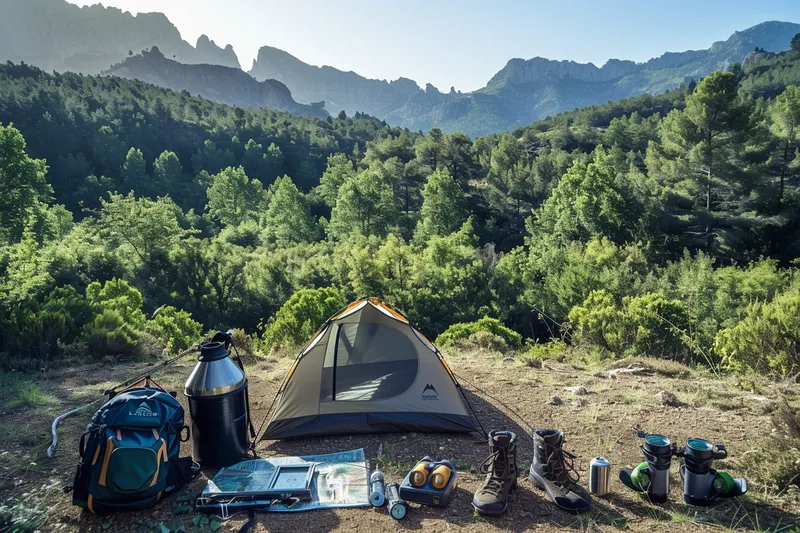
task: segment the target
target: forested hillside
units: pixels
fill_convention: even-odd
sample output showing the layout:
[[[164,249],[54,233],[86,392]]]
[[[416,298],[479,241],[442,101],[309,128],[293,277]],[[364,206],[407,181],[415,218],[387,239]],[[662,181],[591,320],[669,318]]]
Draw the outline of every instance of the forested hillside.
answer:
[[[532,343],[527,358],[548,357],[550,347],[566,342],[605,357],[643,353],[720,367],[789,374],[799,369],[800,279],[793,263],[800,254],[798,167],[800,53],[799,49],[713,73],[686,88],[655,96],[643,96],[563,114],[515,131],[472,140],[462,133],[412,133],[361,115],[321,119],[227,106],[127,79],[46,73],[25,65],[0,66],[0,240],[0,367],[40,368],[87,352],[96,356],[133,354],[162,345],[176,352],[209,327],[242,327],[263,350],[300,343],[337,307],[358,296],[381,296],[406,313],[423,330],[446,344],[470,332],[487,329],[494,340],[519,346],[523,338]]]

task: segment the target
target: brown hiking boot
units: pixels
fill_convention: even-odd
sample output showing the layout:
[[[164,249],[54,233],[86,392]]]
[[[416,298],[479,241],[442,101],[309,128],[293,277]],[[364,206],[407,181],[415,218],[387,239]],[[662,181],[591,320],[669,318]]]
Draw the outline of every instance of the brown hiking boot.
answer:
[[[499,515],[504,513],[507,508],[509,493],[516,488],[518,471],[516,456],[516,447],[517,437],[513,432],[505,431],[491,431],[488,436],[491,453],[480,466],[481,473],[488,473],[484,485],[474,494],[473,505],[480,515]]]
[[[579,477],[573,465],[575,455],[563,450],[564,434],[560,431],[549,429],[547,430],[536,430],[534,436],[534,458],[530,471],[530,477],[537,488],[545,490],[551,500],[558,506],[564,510],[573,513],[582,513],[590,508],[591,498],[584,488],[578,485]]]

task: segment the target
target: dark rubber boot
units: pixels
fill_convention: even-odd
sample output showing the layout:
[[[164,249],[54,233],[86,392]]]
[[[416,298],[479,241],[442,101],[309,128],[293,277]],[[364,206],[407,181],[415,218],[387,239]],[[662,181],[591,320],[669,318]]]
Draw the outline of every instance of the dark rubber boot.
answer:
[[[517,436],[512,432],[506,431],[490,431],[489,438],[490,454],[480,466],[481,473],[486,473],[487,477],[484,484],[475,494],[473,500],[473,505],[480,515],[500,515],[506,511],[510,492],[516,488],[518,472],[516,453]]]
[[[530,478],[537,488],[546,491],[549,497],[557,506],[570,513],[580,513],[588,510],[591,503],[591,498],[585,489],[578,485],[579,477],[573,465],[574,455],[563,450],[564,437],[562,432],[555,430],[536,430],[534,437],[534,457],[530,472]]]

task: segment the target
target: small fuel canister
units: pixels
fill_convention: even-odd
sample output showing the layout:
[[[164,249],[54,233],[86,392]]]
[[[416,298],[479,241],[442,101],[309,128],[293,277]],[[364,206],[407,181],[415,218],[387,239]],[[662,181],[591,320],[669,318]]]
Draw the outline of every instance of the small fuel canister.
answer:
[[[399,497],[399,485],[396,483],[390,483],[385,486],[386,492],[386,496],[388,503],[388,509],[391,516],[397,520],[402,520],[406,516],[408,509],[408,504]]]
[[[378,507],[383,506],[385,502],[385,494],[384,475],[378,468],[370,475],[370,486],[371,488],[370,501],[373,506]]]

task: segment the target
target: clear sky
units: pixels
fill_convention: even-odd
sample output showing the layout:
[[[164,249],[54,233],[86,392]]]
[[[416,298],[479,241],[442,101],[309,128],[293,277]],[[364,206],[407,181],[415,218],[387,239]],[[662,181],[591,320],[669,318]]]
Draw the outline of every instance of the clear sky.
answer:
[[[602,64],[609,58],[643,61],[667,51],[708,48],[713,42],[726,39],[734,32],[767,20],[800,21],[800,0],[500,0],[101,0],[102,4],[134,12],[162,11],[179,29],[184,39],[194,44],[198,36],[205,33],[219,45],[232,44],[244,69],[249,70],[260,46],[269,45],[282,49],[312,65],[328,65],[378,79],[412,78],[423,87],[428,81],[444,91],[453,86],[464,91],[480,88],[512,57],[530,58],[537,56]],[[68,0],[81,5],[99,3],[95,1]]]

